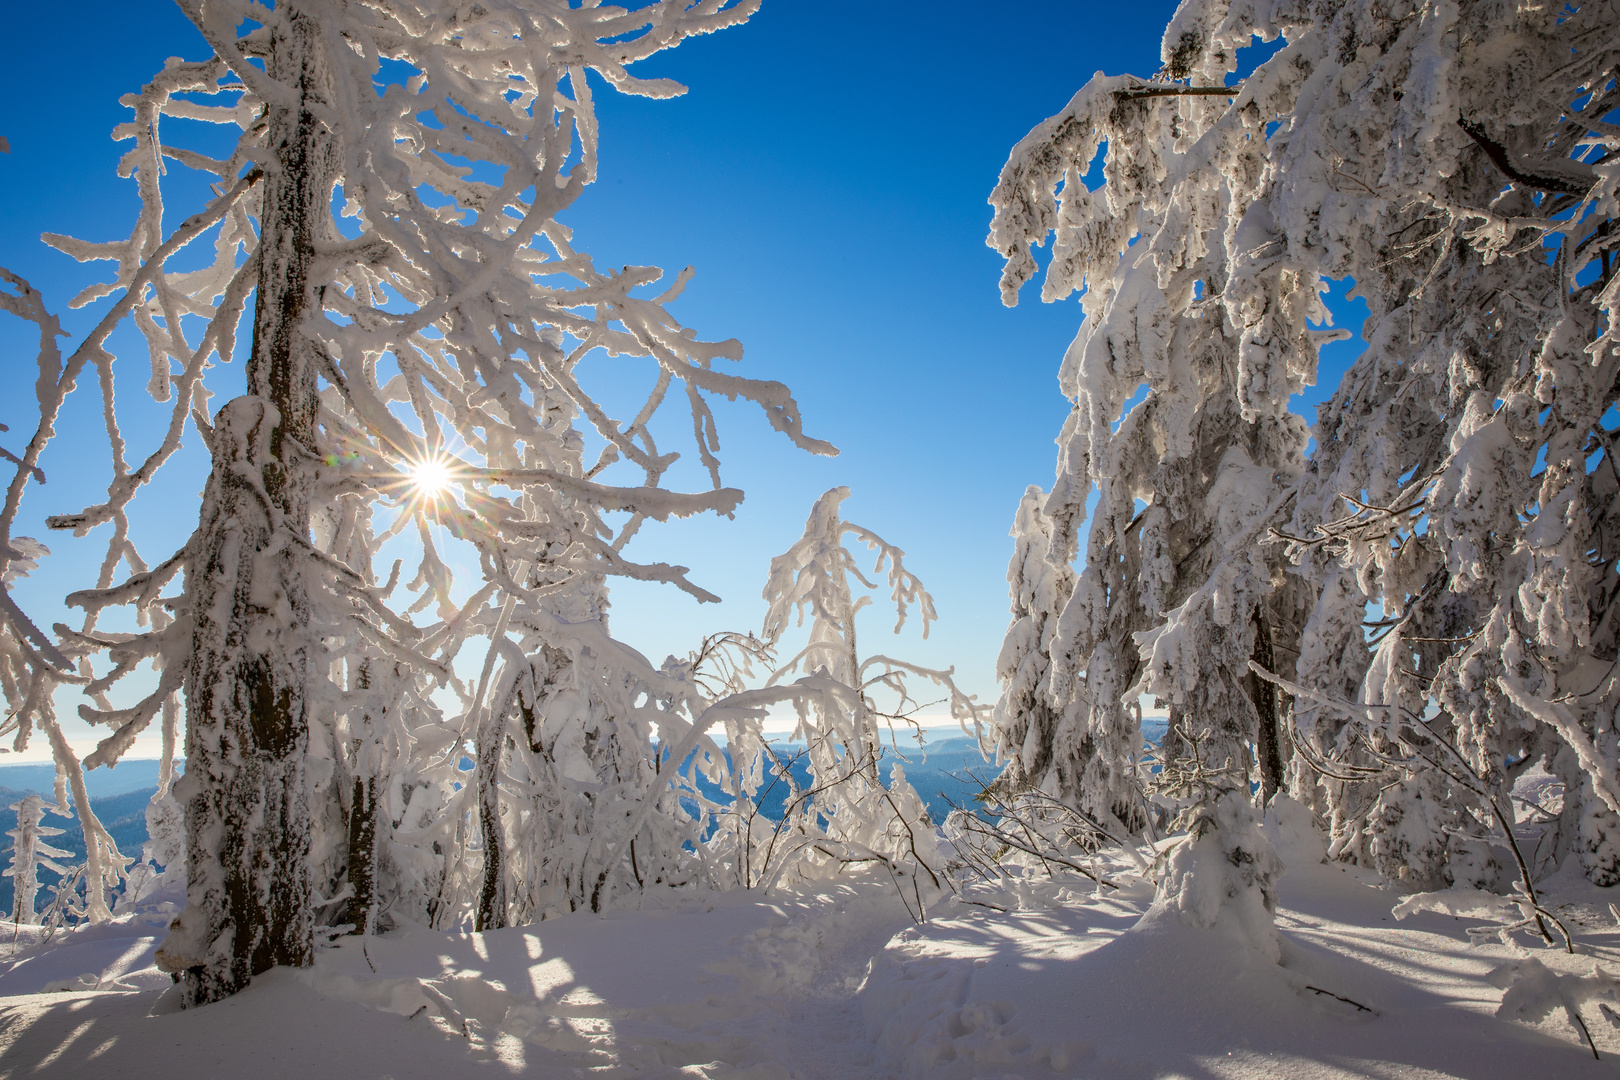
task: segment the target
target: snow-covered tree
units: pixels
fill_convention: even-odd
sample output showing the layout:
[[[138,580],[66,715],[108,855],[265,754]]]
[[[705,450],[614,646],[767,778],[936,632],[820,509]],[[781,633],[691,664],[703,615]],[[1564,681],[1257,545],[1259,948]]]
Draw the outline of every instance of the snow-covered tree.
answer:
[[[900,632],[914,604],[926,632],[936,617],[932,598],[904,565],[904,552],[865,527],[843,520],[840,507],[851,491],[840,486],[823,494],[812,508],[802,537],[772,561],[764,594],[768,607],[761,638],[770,645],[778,644],[790,628],[811,617],[807,643],[775,671],[762,690],[732,696],[731,701],[760,705],[790,700],[798,721],[788,740],[804,744],[809,779],[801,788],[787,768],[779,767],[780,779],[788,785],[785,814],[758,853],[760,881],[767,885],[787,874],[809,878],[840,872],[846,864],[877,862],[893,873],[915,917],[923,918],[928,894],[942,885],[934,832],[920,797],[905,779],[902,763],[894,761],[886,781],[880,766],[886,738],[916,710],[910,682],[918,679],[943,691],[950,716],[977,739],[986,710],[954,685],[953,670],[930,669],[882,654],[863,655],[857,639],[857,614],[873,601],[868,591],[882,587],[863,572],[845,540],[861,542],[874,554],[872,573],[883,577],[898,616],[893,631]]]
[[[1072,698],[1059,708],[1050,690],[1051,646],[1058,614],[1074,590],[1075,577],[1066,560],[1053,554],[1053,525],[1043,508],[1046,493],[1033,484],[1023,494],[1011,533],[1016,541],[1007,576],[1012,602],[1012,619],[997,661],[997,674],[1004,686],[991,721],[999,759],[1008,763],[1000,782],[1011,791],[1032,788],[1051,793],[1080,790],[1081,778],[1072,771],[1092,757],[1084,745],[1089,736],[1083,715]]]
[[[1367,183],[1342,185],[1356,225],[1333,237],[1330,257],[1347,261],[1369,306],[1368,348],[1319,420],[1319,480],[1302,491],[1295,535],[1338,556],[1381,610],[1359,700],[1378,706],[1317,743],[1336,762],[1367,767],[1366,756],[1404,758],[1405,779],[1327,783],[1341,851],[1423,881],[1493,877],[1476,838],[1512,819],[1506,793],[1516,772],[1544,758],[1567,780],[1560,848],[1577,851],[1594,881],[1620,880],[1612,839],[1615,744],[1607,605],[1615,590],[1608,528],[1614,389],[1611,312],[1615,301],[1607,237],[1614,212],[1613,135],[1616,11],[1603,3],[1565,12],[1467,3],[1381,27],[1364,11],[1334,28],[1370,48],[1355,71],[1329,53],[1312,62],[1336,93],[1300,116],[1325,144],[1359,142],[1340,170]],[[1339,622],[1343,595],[1325,595],[1318,616]]]
[[[474,781],[446,798],[477,803],[480,859],[456,860],[439,896],[453,909],[474,895],[475,926],[488,928],[579,909],[600,910],[651,885],[759,888],[838,875],[851,865],[879,864],[891,874],[913,914],[922,919],[942,867],[925,807],[896,760],[884,778],[885,744],[919,707],[911,688],[917,679],[941,689],[952,717],[977,737],[985,710],[955,685],[952,671],[931,669],[884,655],[862,655],[856,639],[856,617],[879,584],[862,571],[845,541],[853,538],[875,552],[872,574],[885,576],[901,629],[913,604],[929,624],[934,618],[932,599],[904,564],[904,552],[840,515],[848,488],[836,488],[817,500],[800,541],[771,561],[763,635],[715,634],[684,662],[669,658],[657,670],[631,648],[609,638],[596,618],[564,621],[537,607],[513,614],[524,626],[510,647],[479,736]],[[787,739],[805,747],[795,756],[767,744],[762,727],[773,708],[792,707],[798,723]],[[791,625],[809,616],[809,640],[786,664],[776,664],[776,649]],[[785,811],[776,818],[760,813],[762,788],[780,788]],[[762,685],[750,686],[757,666],[767,673]],[[474,815],[451,814],[440,821],[468,822]],[[794,768],[801,759],[807,776],[801,784]]]
[[[724,830],[713,836],[715,803],[701,789],[695,769],[730,793],[736,790],[724,750],[698,722],[719,723],[734,757],[756,725],[702,716],[711,703],[679,664],[655,668],[636,651],[606,635],[599,619],[565,622],[542,609],[525,613],[521,639],[512,650],[478,738],[476,783],[468,795],[480,799],[482,867],[475,921],[483,929],[575,910],[603,911],[619,896],[652,886],[717,885],[730,881],[731,835]]]
[[[31,925],[37,921],[36,901],[39,885],[38,871],[45,868],[63,879],[69,870],[57,860],[69,858],[71,853],[52,846],[48,838],[62,835],[65,830],[42,824],[45,813],[59,813],[57,807],[36,794],[30,794],[9,808],[16,813],[16,826],[5,834],[12,839],[12,851],[9,865],[3,875],[13,879],[14,894],[12,922]]]
[[[1008,295],[1037,270],[1029,246],[1057,231],[1045,296],[1085,287],[1086,324],[1065,365],[1065,387],[1077,396],[1051,512],[1076,520],[1088,482],[1100,488],[1088,566],[1123,567],[1120,578],[1075,590],[1059,630],[1086,596],[1092,610],[1122,613],[1121,584],[1152,591],[1166,576],[1147,553],[1151,515],[1186,488],[1142,483],[1140,509],[1105,485],[1150,461],[1178,460],[1193,424],[1164,425],[1159,443],[1134,436],[1133,420],[1185,383],[1177,365],[1198,369],[1200,353],[1173,336],[1198,318],[1222,377],[1202,402],[1228,394],[1235,423],[1213,440],[1190,436],[1208,454],[1193,493],[1211,546],[1202,576],[1183,577],[1185,555],[1171,546],[1170,565],[1196,591],[1144,609],[1139,655],[1145,690],[1189,704],[1195,724],[1218,733],[1235,706],[1242,668],[1289,690],[1292,788],[1332,829],[1332,853],[1420,883],[1490,883],[1496,874],[1486,834],[1509,842],[1507,789],[1517,771],[1543,759],[1567,780],[1561,841],[1599,882],[1616,880],[1620,737],[1615,725],[1615,539],[1611,535],[1614,378],[1612,232],[1620,23],[1613,3],[1544,7],[1499,3],[1245,3],[1187,0],[1170,23],[1156,80],[1097,79],[1015,151],[997,191],[993,243],[1008,256]],[[1286,400],[1314,377],[1324,282],[1349,277],[1368,305],[1367,348],[1317,418],[1311,460]],[[1071,665],[1091,685],[1109,676],[1094,630]],[[1140,512],[1141,555],[1103,546]],[[1086,170],[1102,142],[1108,145],[1101,192],[1084,190]],[[1242,51],[1257,40],[1275,43],[1241,80]],[[1149,396],[1121,421],[1122,404],[1143,380]]]
[[[1349,4],[1330,13],[1204,8],[1185,32],[1219,53],[1259,32],[1286,42],[1242,87],[1276,105],[1266,202],[1288,249],[1308,273],[1353,277],[1373,316],[1361,331],[1369,346],[1317,420],[1315,467],[1301,479],[1288,536],[1319,597],[1307,631],[1317,650],[1296,674],[1315,700],[1300,727],[1314,759],[1300,762],[1304,787],[1321,775],[1336,853],[1420,882],[1489,883],[1496,873],[1480,839],[1489,830],[1507,839],[1507,788],[1515,771],[1545,756],[1567,776],[1565,836],[1613,811],[1600,795],[1613,768],[1596,749],[1609,725],[1603,619],[1605,415],[1615,402],[1607,337],[1612,296],[1607,240],[1614,182],[1597,162],[1610,152],[1615,9],[1601,3],[1566,12],[1496,4],[1418,5],[1394,17],[1374,4]],[[1602,879],[1604,827],[1585,827],[1588,870]],[[1367,599],[1376,604],[1370,657],[1352,640]],[[1342,691],[1360,673],[1358,693]]]
[[[113,469],[106,502],[51,518],[53,528],[111,533],[96,587],[69,597],[87,617],[59,634],[91,699],[80,715],[111,730],[84,766],[111,765],[177,694],[184,703],[186,767],[173,792],[185,809],[188,902],[158,956],[183,981],[188,1004],[219,999],[270,965],[308,963],[316,924],[373,928],[392,909],[442,925],[537,917],[550,905],[600,901],[608,882],[667,880],[692,834],[657,773],[648,717],[674,691],[606,634],[606,579],[615,575],[666,582],[710,600],[679,566],[633,560],[625,548],[646,521],[733,509],[742,493],[722,486],[710,396],[750,400],[795,444],[818,453],[785,386],[722,371],[741,346],[700,340],[667,312],[690,275],[655,293],[656,268],[598,269],[557,218],[596,176],[598,140],[589,73],[624,92],[660,97],[682,92],[677,83],[633,77],[630,65],[685,38],[744,22],[756,0],[670,0],[629,8],[541,0],[485,4],[181,1],[214,53],[201,61],[174,60],[128,103],[135,115],[116,135],[134,142],[122,166],[141,192],[141,213],[127,241],[48,240],[75,258],[116,262],[115,280],[81,295],[81,303],[121,294],[66,361],[42,346],[41,427],[23,467],[35,463],[62,397],[88,368],[98,373]],[[189,425],[213,458],[197,530],[181,549],[152,565],[128,539],[135,496],[176,453]],[[151,359],[150,396],[170,409],[166,431],[132,467],[116,404],[108,333],[127,317],[143,332]],[[669,491],[677,454],[654,441],[653,418],[679,402],[688,414],[710,491]],[[624,385],[639,358],[648,390],[634,411],[620,416],[581,388],[581,364],[614,365]],[[175,226],[164,220],[174,174],[208,177],[214,197]],[[641,818],[651,792],[676,825],[644,824],[637,849],[616,844],[609,823]],[[229,137],[189,149],[166,140],[171,118],[219,124]],[[483,578],[466,593],[438,546],[469,543]],[[125,869],[109,840],[90,866],[92,900]],[[123,676],[149,663],[158,677],[132,704],[109,698]],[[100,630],[101,616],[128,606],[137,632]],[[486,641],[479,677],[465,680],[454,663]],[[472,777],[459,769],[466,746],[479,758]],[[217,374],[242,359],[246,382]],[[48,717],[49,703],[34,694],[31,718]],[[199,266],[188,245],[213,247]]]
[[[1281,256],[1256,269],[1244,259],[1273,240],[1264,213],[1246,214],[1260,193],[1263,123],[1225,104],[1224,62],[1182,49],[1172,31],[1160,80],[1098,76],[1014,148],[991,200],[997,209],[989,242],[1008,259],[1001,290],[1008,304],[1038,268],[1030,249],[1056,232],[1041,296],[1051,302],[1082,289],[1082,329],[1064,359],[1059,383],[1075,405],[1061,435],[1057,482],[1045,508],[1056,528],[1049,558],[1061,566],[1074,557],[1089,495],[1096,494],[1084,569],[1058,611],[1048,692],[1053,707],[1079,701],[1087,737],[1063,748],[1076,783],[1060,794],[1098,816],[1115,815],[1135,828],[1144,814],[1134,767],[1141,737],[1137,694],[1149,692],[1170,707],[1172,743],[1198,742],[1211,767],[1253,771],[1269,793],[1281,786],[1281,739],[1274,693],[1249,673],[1249,660],[1295,644],[1299,601],[1280,585],[1280,555],[1258,544],[1267,526],[1285,521],[1278,493],[1301,469],[1308,434],[1286,400],[1313,377],[1325,314],[1314,280],[1301,281]],[[1085,177],[1102,153],[1102,186],[1088,190]]]

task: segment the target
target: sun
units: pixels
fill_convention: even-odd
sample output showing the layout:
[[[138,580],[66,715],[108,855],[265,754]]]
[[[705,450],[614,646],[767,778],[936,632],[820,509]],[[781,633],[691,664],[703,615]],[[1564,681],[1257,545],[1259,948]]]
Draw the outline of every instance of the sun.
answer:
[[[455,484],[455,475],[452,460],[442,454],[410,464],[405,471],[405,476],[413,494],[420,499],[428,501],[437,501],[448,495]]]

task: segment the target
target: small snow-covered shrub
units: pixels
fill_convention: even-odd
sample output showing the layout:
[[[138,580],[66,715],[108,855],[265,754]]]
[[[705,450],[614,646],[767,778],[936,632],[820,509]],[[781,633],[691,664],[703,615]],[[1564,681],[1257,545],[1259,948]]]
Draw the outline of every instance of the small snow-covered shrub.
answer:
[[[1259,827],[1259,818],[1241,792],[1229,791],[1197,809],[1188,824],[1188,833],[1170,855],[1155,901],[1176,912],[1187,924],[1206,929],[1216,928],[1233,935],[1276,962],[1281,956],[1273,915],[1276,905],[1275,881],[1283,871],[1283,863]]]
[[[1578,798],[1570,801],[1579,822],[1571,844],[1587,877],[1596,885],[1607,887],[1620,883],[1620,816],[1593,793],[1591,778],[1583,778]]]
[[[1401,780],[1379,795],[1363,824],[1366,863],[1391,878],[1409,882],[1420,887],[1436,888],[1445,885],[1448,854],[1446,828],[1448,815],[1432,784],[1423,776]]]

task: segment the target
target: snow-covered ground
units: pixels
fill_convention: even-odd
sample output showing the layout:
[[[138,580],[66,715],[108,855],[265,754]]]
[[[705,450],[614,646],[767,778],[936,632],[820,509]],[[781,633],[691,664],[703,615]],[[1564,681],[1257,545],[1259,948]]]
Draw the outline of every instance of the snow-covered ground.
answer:
[[[459,936],[412,929],[368,940],[344,939],[307,971],[275,971],[232,1000],[182,1013],[150,959],[165,916],[133,914],[30,946],[26,937],[0,971],[0,1077],[321,1077],[572,1076],[754,1079],[874,1077],[1321,1078],[1609,1076],[1620,1059],[1620,1032],[1591,1004],[1584,1016],[1607,1060],[1596,1062],[1558,1010],[1538,1027],[1494,1016],[1503,993],[1487,976],[1521,951],[1495,941],[1470,948],[1466,920],[1427,912],[1396,922],[1390,908],[1401,898],[1349,869],[1317,863],[1279,837],[1291,865],[1279,888],[1282,966],[1218,930],[1197,930],[1150,906],[1152,891],[1138,879],[1100,896],[1088,880],[1031,878],[970,892],[980,905],[942,900],[924,925],[914,925],[890,887],[871,879],[771,895],[738,892],[599,917],[577,914],[530,927]],[[1531,948],[1553,970],[1589,974],[1595,960],[1620,960],[1620,931],[1602,893],[1571,872],[1546,881],[1548,899],[1578,934],[1580,955]],[[1126,879],[1125,863],[1102,867]]]

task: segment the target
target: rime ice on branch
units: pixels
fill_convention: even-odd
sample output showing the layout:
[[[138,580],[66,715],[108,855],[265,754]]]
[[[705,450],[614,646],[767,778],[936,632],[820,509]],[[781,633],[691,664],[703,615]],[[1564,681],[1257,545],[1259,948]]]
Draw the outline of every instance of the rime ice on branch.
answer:
[[[113,461],[106,501],[51,520],[53,527],[109,536],[96,587],[72,595],[85,622],[57,629],[91,696],[80,715],[111,730],[84,765],[110,766],[160,713],[171,738],[184,700],[187,767],[174,792],[185,808],[189,904],[159,954],[196,1004],[233,992],[270,963],[307,963],[317,926],[375,930],[395,915],[444,926],[494,925],[685,878],[704,823],[684,811],[655,746],[699,700],[607,635],[605,580],[615,575],[667,583],[712,600],[679,566],[634,560],[625,547],[647,521],[734,509],[742,493],[722,486],[711,398],[746,399],[801,449],[833,452],[805,434],[787,387],[727,372],[741,346],[700,340],[666,310],[691,278],[688,270],[660,293],[656,268],[599,269],[557,218],[596,176],[598,137],[589,73],[623,92],[666,98],[684,88],[628,70],[653,52],[748,19],[758,0],[666,2],[630,9],[542,0],[482,5],[181,0],[215,54],[201,62],[174,61],[128,103],[135,115],[116,135],[134,142],[122,165],[141,193],[141,213],[127,241],[49,240],[76,258],[114,261],[115,277],[78,300],[117,299],[40,397],[44,411],[87,365],[97,368]],[[214,457],[198,531],[180,551],[149,565],[128,540],[136,496],[177,450],[189,424]],[[151,396],[170,410],[163,437],[132,465],[114,397],[108,332],[127,316],[147,340]],[[685,411],[710,491],[678,492],[666,486],[679,454],[654,441],[655,416]],[[646,396],[622,416],[582,389],[581,372],[596,364],[625,382],[639,360]],[[166,219],[166,172],[208,176],[215,197],[177,225]],[[180,119],[222,125],[235,139],[216,157],[165,138]],[[211,371],[246,354],[247,394],[213,409]],[[159,674],[152,691],[121,707],[110,696],[125,675],[148,663]],[[470,544],[482,580],[460,588],[440,544]],[[98,630],[102,612],[127,604],[140,625],[135,635]],[[465,649],[484,650],[478,678],[464,683],[452,665]],[[213,260],[182,270],[176,256],[191,245],[212,246]],[[476,750],[474,776],[460,771],[462,748]],[[109,852],[98,875],[123,871]]]
[[[1118,766],[1135,731],[1128,703],[1144,691],[1168,703],[1174,723],[1271,792],[1283,780],[1331,832],[1331,854],[1421,884],[1495,885],[1502,870],[1487,841],[1510,845],[1508,789],[1519,771],[1544,761],[1567,785],[1557,847],[1605,885],[1620,880],[1620,754],[1615,501],[1615,281],[1617,12],[1612,2],[1571,7],[1366,1],[1311,5],[1188,0],[1165,32],[1162,69],[1153,80],[1098,76],[1014,150],[995,193],[991,243],[1008,258],[1002,293],[1010,301],[1038,268],[1030,248],[1055,233],[1043,298],[1084,290],[1085,321],[1060,375],[1076,407],[1062,435],[1057,484],[1046,508],[1056,525],[1055,561],[1072,558],[1088,491],[1099,493],[1085,569],[1051,640],[1050,707],[1084,703],[1091,739],[1070,755],[1101,764],[1065,796],[1090,806],[1122,800]],[[1287,400],[1315,378],[1327,280],[1349,277],[1369,307],[1365,350],[1316,419],[1312,452]],[[1244,47],[1282,38],[1266,58],[1237,80]],[[1104,142],[1103,186],[1088,191],[1083,180]],[[1533,891],[1524,859],[1505,873]]]
[[[914,680],[933,685],[944,692],[950,717],[980,741],[982,714],[988,711],[954,685],[952,670],[929,669],[881,654],[862,655],[856,636],[857,614],[873,601],[868,591],[882,587],[862,572],[854,556],[845,546],[846,538],[862,543],[875,554],[871,573],[883,576],[896,610],[895,633],[904,626],[911,604],[919,610],[924,633],[936,617],[932,598],[903,564],[904,552],[864,527],[842,519],[841,506],[851,491],[843,486],[823,493],[811,510],[802,537],[772,562],[764,594],[768,607],[763,629],[764,642],[776,646],[792,622],[802,626],[806,613],[812,618],[807,644],[770,676],[766,687],[745,695],[751,704],[791,701],[798,719],[789,741],[804,743],[809,782],[801,788],[786,765],[773,757],[776,777],[788,787],[785,814],[766,836],[750,837],[758,854],[751,864],[749,886],[793,878],[806,879],[835,875],[847,864],[876,863],[891,873],[915,919],[925,919],[928,900],[941,888],[943,862],[922,801],[896,761],[886,784],[880,769],[885,729],[909,721],[919,705],[911,695]]]
[[[39,886],[38,871],[43,868],[63,878],[70,872],[58,860],[70,857],[70,853],[54,847],[48,842],[50,837],[62,835],[65,830],[42,824],[46,812],[58,813],[57,808],[38,795],[30,795],[9,807],[16,813],[16,827],[5,834],[13,840],[10,864],[3,874],[13,879],[14,899],[11,920],[19,924],[33,924],[38,921],[36,901]]]

